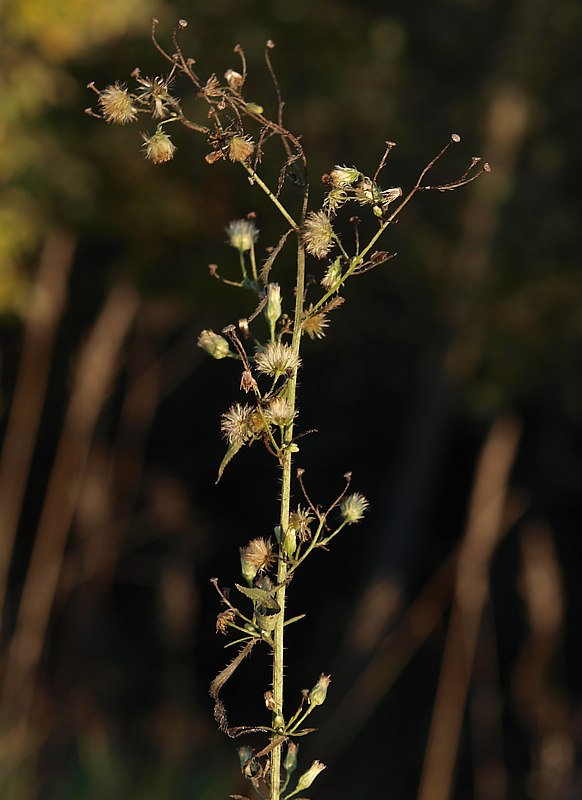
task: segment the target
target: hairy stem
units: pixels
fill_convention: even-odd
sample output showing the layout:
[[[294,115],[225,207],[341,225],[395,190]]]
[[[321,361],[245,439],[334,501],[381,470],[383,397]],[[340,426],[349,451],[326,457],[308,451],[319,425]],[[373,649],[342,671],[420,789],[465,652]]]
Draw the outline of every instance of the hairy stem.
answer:
[[[280,515],[280,536],[277,581],[279,587],[276,598],[281,610],[274,633],[272,682],[275,707],[274,716],[283,714],[284,665],[284,643],[286,584],[288,568],[283,546],[285,535],[289,522],[291,495],[292,453],[289,448],[293,437],[293,423],[290,423],[285,430],[284,442],[286,447],[282,460],[282,485]],[[305,252],[301,239],[298,240],[295,314],[292,342],[293,352],[299,355],[301,339],[301,324],[302,320],[305,276]],[[281,743],[273,748],[271,756],[271,800],[280,800],[282,748]],[[287,398],[291,408],[295,411],[296,400],[297,374],[289,380]],[[276,731],[272,737],[278,737]]]

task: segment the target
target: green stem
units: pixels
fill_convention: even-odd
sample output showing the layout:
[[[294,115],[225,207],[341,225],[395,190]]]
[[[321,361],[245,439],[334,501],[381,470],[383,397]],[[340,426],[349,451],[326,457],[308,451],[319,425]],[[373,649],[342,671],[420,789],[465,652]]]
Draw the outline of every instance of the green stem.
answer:
[[[258,174],[247,164],[242,164],[252,179],[252,181],[256,183],[270,199],[290,225],[294,231],[298,231],[299,227],[287,210],[279,200],[262,180]]]
[[[289,524],[291,495],[292,455],[288,446],[292,443],[293,433],[293,423],[289,423],[284,432],[284,442],[287,447],[282,458],[282,482],[280,516],[280,536],[277,579],[278,589],[276,599],[281,609],[273,635],[273,697],[275,706],[274,715],[283,715],[284,683],[284,645],[286,582],[288,571],[288,565],[283,547],[285,534]],[[301,339],[301,323],[302,319],[305,276],[305,252],[302,242],[298,239],[295,315],[291,346],[294,353],[299,355]],[[282,747],[280,743],[273,748],[271,755],[271,800],[280,800],[281,790]],[[291,408],[295,411],[296,399],[297,375],[293,375],[288,384],[287,398]]]

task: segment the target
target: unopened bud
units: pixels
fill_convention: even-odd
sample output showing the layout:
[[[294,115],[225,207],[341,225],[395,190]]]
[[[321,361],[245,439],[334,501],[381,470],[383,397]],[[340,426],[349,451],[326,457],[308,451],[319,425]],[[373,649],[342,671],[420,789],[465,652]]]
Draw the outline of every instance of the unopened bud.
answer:
[[[228,341],[220,335],[215,333],[211,330],[203,330],[199,335],[197,344],[214,358],[217,359],[221,359],[225,357],[229,354],[230,350]]]
[[[285,770],[290,774],[295,770],[297,763],[297,755],[299,747],[295,742],[289,741],[287,745],[287,750],[285,758],[283,764]]]
[[[315,706],[322,705],[325,701],[328,687],[331,681],[331,677],[322,673],[318,681],[309,694],[308,698],[310,705]]]
[[[300,776],[295,791],[297,792],[310,787],[316,778],[326,767],[322,762],[315,760],[307,771]]]
[[[284,551],[288,557],[292,558],[296,550],[297,546],[297,536],[296,532],[293,528],[289,527],[286,532],[284,540]]]
[[[282,312],[280,287],[278,283],[270,283],[268,287],[267,304],[265,310],[265,315],[272,330],[280,317]]]

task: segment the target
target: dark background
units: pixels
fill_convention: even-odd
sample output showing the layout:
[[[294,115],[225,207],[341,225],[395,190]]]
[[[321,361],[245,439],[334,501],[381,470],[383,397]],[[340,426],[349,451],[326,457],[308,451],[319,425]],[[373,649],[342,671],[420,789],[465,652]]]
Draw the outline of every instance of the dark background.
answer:
[[[149,41],[149,19],[159,17],[161,39],[185,16],[184,48],[204,77],[239,65],[232,46],[242,43],[249,62],[247,97],[273,110],[273,92],[262,58],[268,38],[286,103],[286,124],[301,137],[309,158],[314,208],[323,198],[319,175],[344,162],[372,174],[388,139],[399,143],[382,175],[386,186],[409,185],[455,131],[463,137],[437,169],[443,180],[458,176],[475,153],[492,163],[493,173],[457,192],[416,197],[384,244],[399,256],[350,286],[323,342],[306,342],[300,390],[301,426],[319,432],[303,439],[298,459],[316,502],[332,502],[348,469],[372,505],[365,522],[340,536],[330,553],[313,557],[291,587],[290,611],[309,615],[288,633],[288,702],[325,672],[334,677],[316,734],[301,742],[301,766],[318,757],[329,766],[310,793],[325,800],[360,797],[572,800],[581,796],[580,518],[582,509],[580,191],[582,6],[575,0],[447,0],[403,3],[216,0],[208,4],[121,1],[100,4],[14,0],[4,7],[0,119],[0,326],[2,331],[0,509],[2,621],[0,779],[3,799],[219,798],[243,789],[234,744],[216,730],[207,686],[230,656],[213,630],[219,603],[209,578],[231,586],[238,578],[238,547],[271,532],[277,516],[278,474],[258,445],[236,457],[218,487],[213,484],[223,451],[219,415],[239,398],[237,366],[209,359],[195,345],[201,328],[220,328],[253,310],[245,297],[209,278],[207,264],[236,271],[236,254],[224,245],[227,222],[256,210],[263,248],[275,244],[281,229],[266,203],[230,164],[207,165],[205,143],[189,131],[175,131],[175,161],[156,168],[140,154],[142,124],[116,129],[81,113],[97,99],[84,86],[126,81],[137,64],[145,75],[162,74],[165,66]],[[509,446],[502,538],[482,562],[490,587],[476,616],[464,616],[450,607],[456,581],[453,560],[468,542],[467,519],[481,510],[473,493],[482,448],[493,440]],[[262,695],[269,683],[267,654],[256,652],[224,690],[232,724],[266,724]],[[451,793],[429,770],[431,746],[449,740],[458,754]],[[434,711],[439,680],[445,709],[464,708],[461,729]],[[442,659],[459,640],[465,656]],[[465,694],[462,664],[472,665]],[[514,457],[508,443],[518,430]]]

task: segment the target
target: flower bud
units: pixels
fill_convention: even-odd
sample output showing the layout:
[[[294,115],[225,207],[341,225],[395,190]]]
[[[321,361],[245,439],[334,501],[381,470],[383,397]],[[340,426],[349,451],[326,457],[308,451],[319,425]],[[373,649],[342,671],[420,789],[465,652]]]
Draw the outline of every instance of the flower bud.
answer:
[[[227,340],[222,336],[213,332],[212,330],[204,330],[199,334],[197,345],[207,352],[215,359],[221,359],[227,356],[230,352],[229,344]]]
[[[292,741],[288,741],[286,755],[283,764],[285,771],[290,774],[296,769],[297,761],[297,755],[299,747],[297,744]]]
[[[293,528],[289,527],[286,532],[283,547],[285,552],[288,557],[292,558],[296,550],[297,546],[297,533]]]
[[[295,791],[297,792],[310,787],[316,778],[326,767],[322,762],[315,760],[307,771],[300,776]]]
[[[311,690],[308,696],[308,698],[310,705],[315,706],[322,705],[325,701],[328,687],[331,681],[331,677],[322,673],[317,683]]]
[[[265,315],[272,330],[280,317],[282,312],[280,287],[278,283],[270,283],[268,287],[267,304],[265,310]]]

